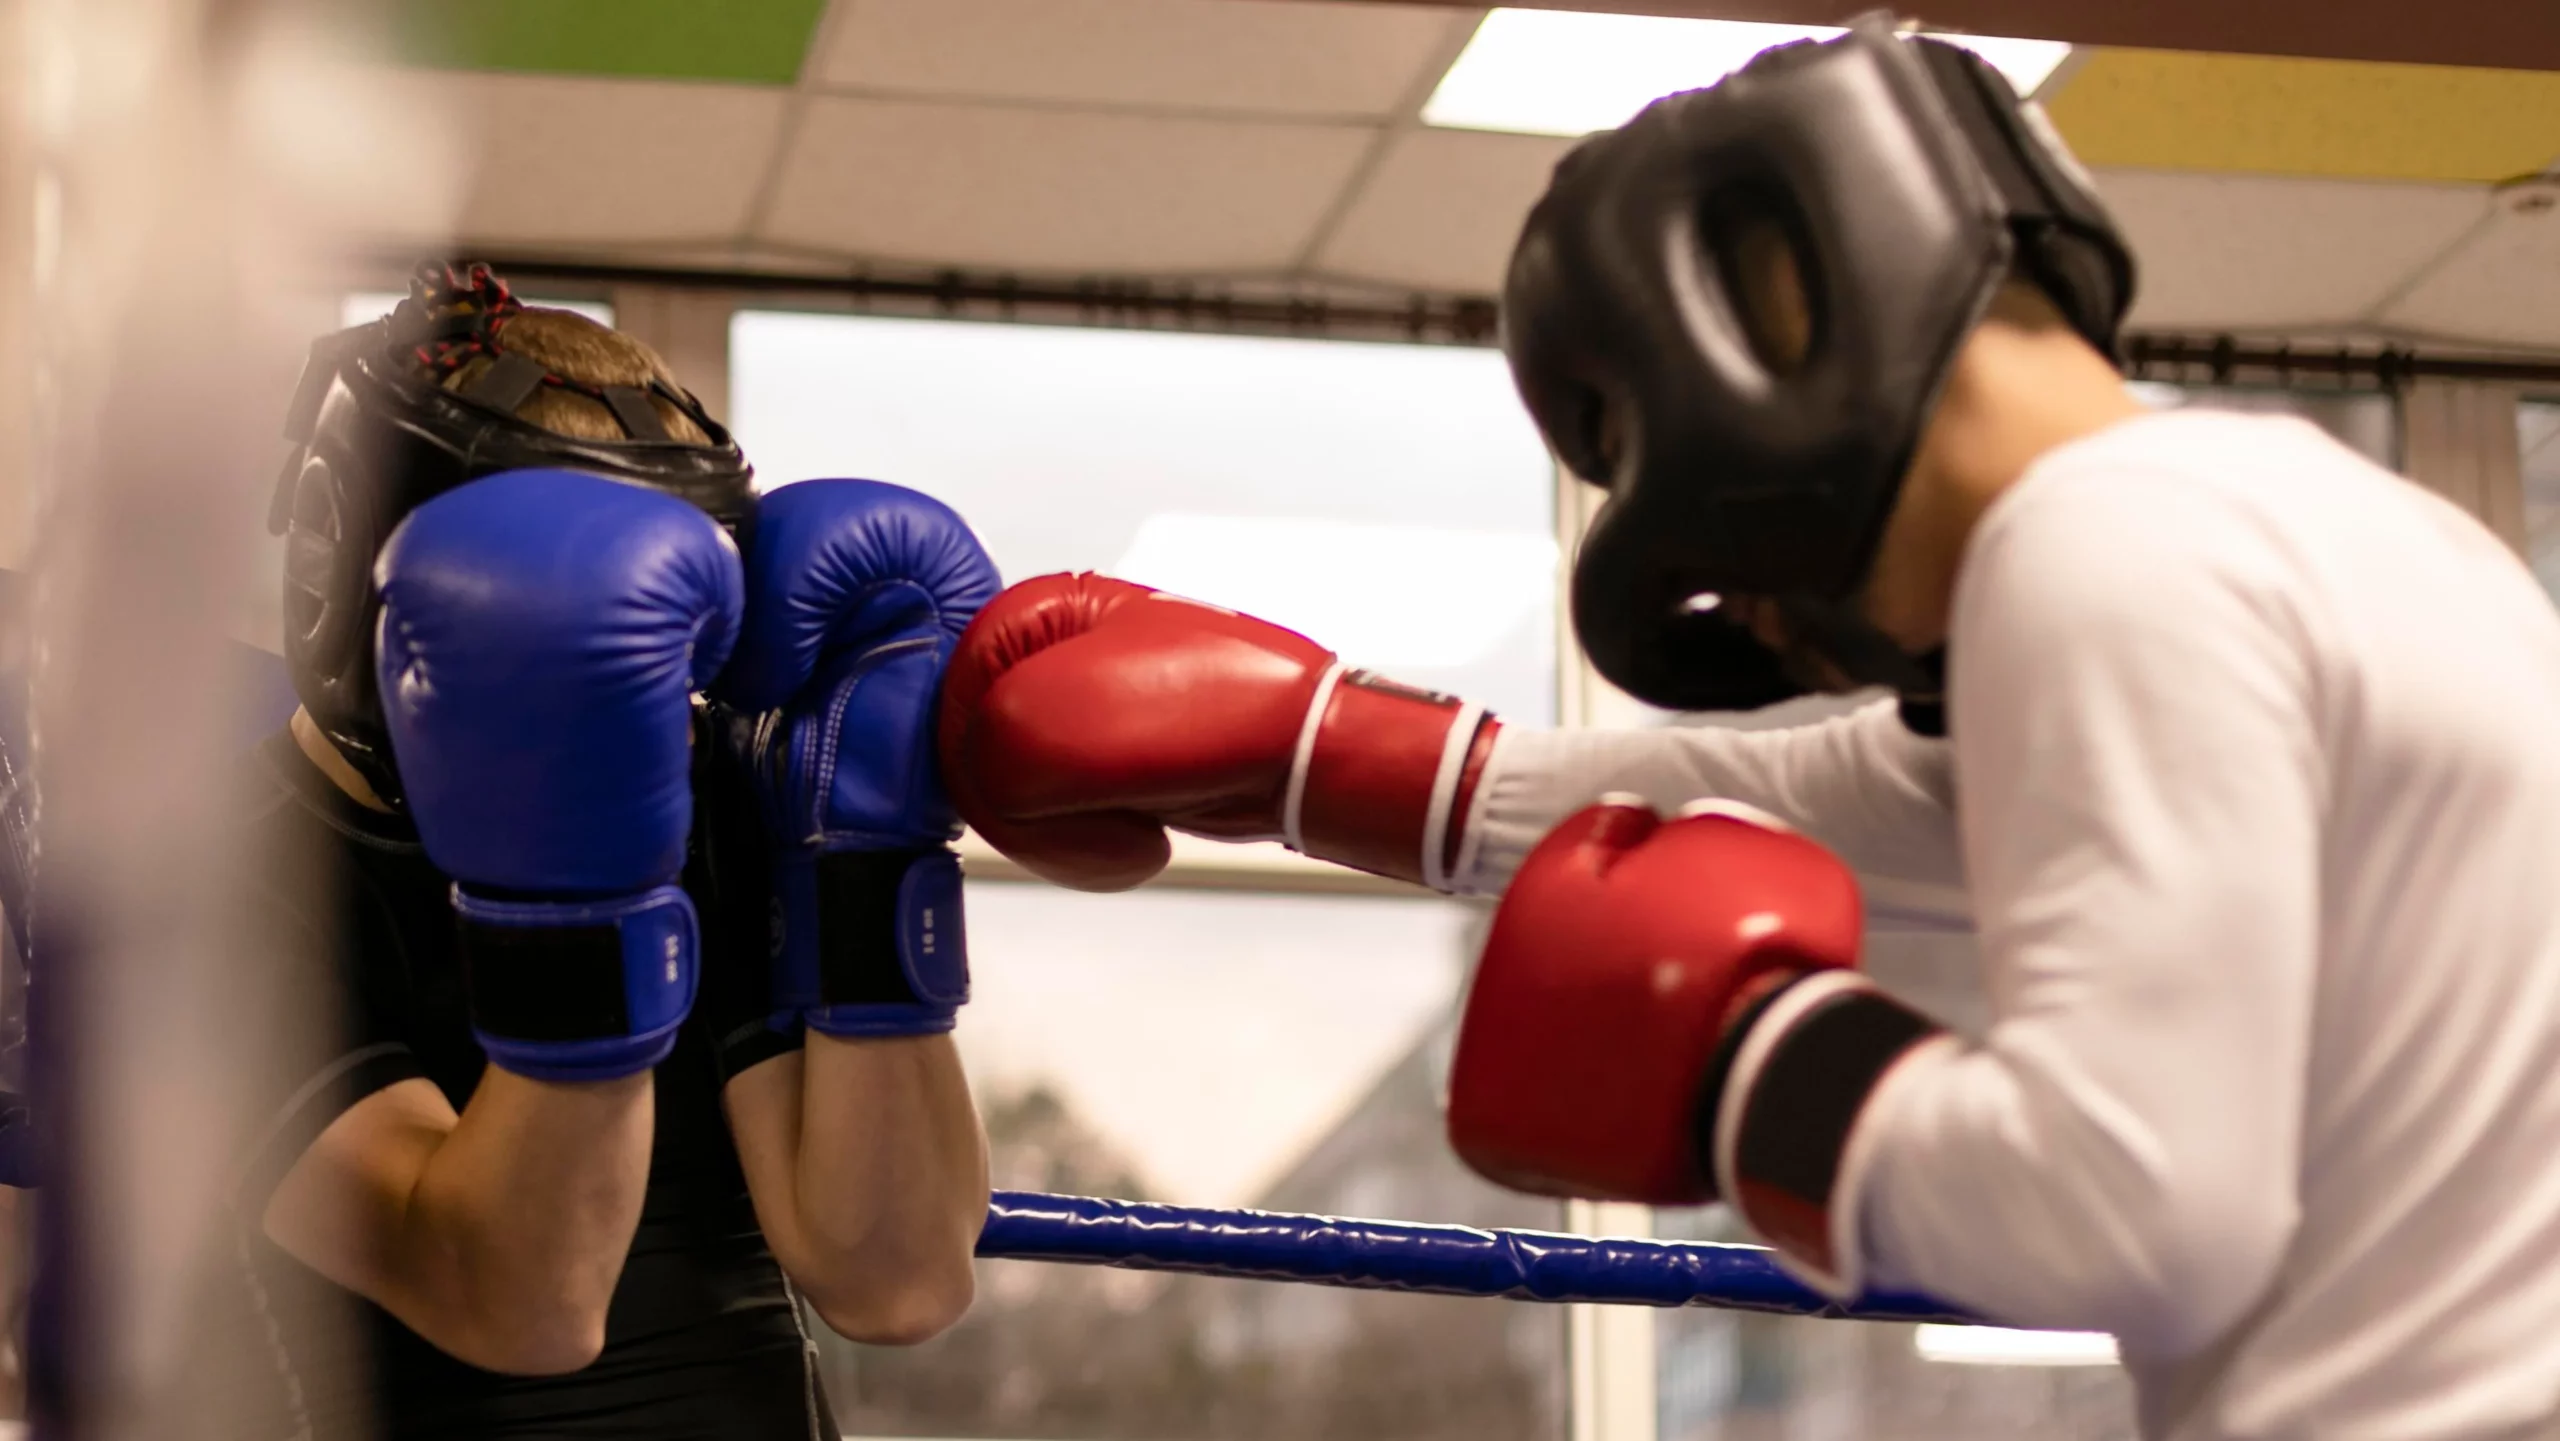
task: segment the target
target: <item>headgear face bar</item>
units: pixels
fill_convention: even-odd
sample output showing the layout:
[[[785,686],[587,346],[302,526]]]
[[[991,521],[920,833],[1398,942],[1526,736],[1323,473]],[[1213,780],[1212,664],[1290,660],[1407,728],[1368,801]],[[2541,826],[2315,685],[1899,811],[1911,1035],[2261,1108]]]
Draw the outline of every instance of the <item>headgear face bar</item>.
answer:
[[[1958,348],[2012,273],[2038,285],[2089,343],[2111,356],[2133,286],[2132,258],[2076,163],[1998,72],[1960,47],[1897,35],[1883,19],[1861,18],[1838,40],[1774,48],[1714,87],[1660,99],[1620,129],[1589,138],[1563,159],[1513,253],[1504,294],[1503,344],[1526,405],[1564,465],[1610,493],[1579,553],[1571,589],[1575,630],[1600,673],[1646,702],[1682,710],[1749,709],[1808,690],[1807,666],[1775,656],[1714,603],[1734,594],[1775,602],[1796,645],[1849,678],[1934,701],[1935,669],[1874,630],[1855,609],[1909,462]],[[1765,293],[1792,270],[1792,296]]]
[[[285,653],[301,703],[321,729],[385,801],[398,806],[401,792],[376,689],[372,643],[381,602],[372,582],[373,561],[392,531],[418,504],[491,473],[530,468],[574,469],[675,494],[708,511],[745,549],[756,506],[751,469],[739,447],[690,393],[653,381],[648,387],[587,385],[559,375],[504,344],[504,328],[524,308],[487,266],[421,265],[405,300],[388,316],[316,341],[284,429],[294,448],[279,479],[268,527],[287,538],[284,584]],[[515,410],[544,385],[563,389],[603,404],[623,432],[620,441],[568,437],[517,418]],[[669,403],[711,439],[707,446],[671,437],[652,400]],[[493,363],[464,387],[445,388],[467,363],[485,356]]]

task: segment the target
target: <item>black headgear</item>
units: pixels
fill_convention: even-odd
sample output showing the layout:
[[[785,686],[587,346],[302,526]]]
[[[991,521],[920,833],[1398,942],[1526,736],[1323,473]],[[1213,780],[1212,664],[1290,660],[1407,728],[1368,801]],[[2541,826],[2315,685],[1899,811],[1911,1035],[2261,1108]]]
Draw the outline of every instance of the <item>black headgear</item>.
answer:
[[[1504,295],[1503,344],[1528,409],[1565,466],[1611,492],[1580,549],[1571,590],[1576,631],[1599,672],[1640,699],[1679,710],[1746,709],[1804,692],[1810,681],[1716,608],[1716,597],[1745,594],[1777,603],[1793,639],[1850,677],[1934,702],[1937,668],[1900,650],[1853,609],[1924,425],[1959,346],[2012,272],[2038,284],[2082,337],[2111,357],[2133,284],[2131,257],[2086,180],[2037,109],[1972,53],[1861,19],[1840,39],[1774,48],[1715,86],[1658,100],[1621,129],[1587,139],[1560,162],[1512,257]],[[1801,280],[1804,308],[1773,315],[1754,261],[1785,258]]]
[[[371,577],[375,556],[398,523],[419,504],[469,481],[515,468],[566,468],[666,491],[698,504],[745,546],[755,507],[751,468],[735,442],[691,394],[657,381],[644,387],[588,385],[559,375],[502,343],[504,327],[524,309],[488,267],[428,265],[415,272],[408,297],[388,316],[316,341],[285,426],[294,448],[279,479],[268,528],[287,537],[284,576],[285,654],[300,700],[320,728],[383,798],[397,804],[400,790],[377,692],[373,642],[380,602]],[[615,418],[625,438],[608,442],[569,437],[516,418],[516,409],[544,385],[599,401]],[[652,400],[669,403],[710,438],[707,445],[671,438]],[[444,387],[469,361],[489,359],[485,371],[457,390]]]

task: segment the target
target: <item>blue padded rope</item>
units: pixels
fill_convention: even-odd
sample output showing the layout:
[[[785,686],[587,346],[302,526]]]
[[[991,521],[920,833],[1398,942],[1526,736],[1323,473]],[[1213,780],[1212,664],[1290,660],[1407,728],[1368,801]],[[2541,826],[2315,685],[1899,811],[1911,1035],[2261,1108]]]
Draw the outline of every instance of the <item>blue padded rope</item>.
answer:
[[[1223,1210],[1028,1192],[995,1192],[978,1256],[1421,1293],[1548,1302],[1720,1307],[1830,1318],[1896,1321],[1968,1321],[1947,1303],[1916,1295],[1869,1295],[1846,1305],[1822,1296],[1784,1272],[1762,1247],[1587,1236],[1242,1210]]]

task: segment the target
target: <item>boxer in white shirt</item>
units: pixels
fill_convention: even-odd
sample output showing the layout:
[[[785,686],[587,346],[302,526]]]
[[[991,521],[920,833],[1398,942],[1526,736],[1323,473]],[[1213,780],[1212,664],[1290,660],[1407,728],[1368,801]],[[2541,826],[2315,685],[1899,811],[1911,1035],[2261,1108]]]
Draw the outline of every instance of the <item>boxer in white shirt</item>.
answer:
[[[998,598],[963,641],[944,695],[945,766],[967,818],[1021,862],[1069,885],[1131,885],[1164,863],[1164,829],[1281,838],[1311,855],[1504,901],[1471,994],[1450,1084],[1452,1141],[1481,1171],[1527,1189],[1676,1203],[1722,1196],[1819,1286],[1919,1286],[2007,1324],[2114,1332],[2151,1437],[2475,1441],[2560,1435],[2560,621],[2519,562],[2473,520],[2292,420],[2139,408],[2108,361],[2131,286],[2130,258],[2074,166],[1995,75],[1957,50],[1863,25],[1835,43],[1786,49],[1578,148],[1527,225],[1505,297],[1505,343],[1532,411],[1565,464],[1612,494],[1575,568],[1575,628],[1602,671],[1641,697],[1685,710],[1758,705],[1801,689],[1885,684],[1900,695],[1797,729],[1534,733],[1353,671],[1290,632],[1099,577],[1043,577]],[[1947,1035],[1861,978],[1856,873],[1954,896],[1978,931],[1992,1020],[1978,1039]]]

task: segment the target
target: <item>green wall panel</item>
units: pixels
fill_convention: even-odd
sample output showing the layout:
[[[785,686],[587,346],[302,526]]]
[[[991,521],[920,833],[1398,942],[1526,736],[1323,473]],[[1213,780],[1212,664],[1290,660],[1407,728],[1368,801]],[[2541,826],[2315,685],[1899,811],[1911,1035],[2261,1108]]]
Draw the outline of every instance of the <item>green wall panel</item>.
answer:
[[[681,79],[787,85],[794,81],[826,0],[403,0],[399,11],[403,51],[419,63],[455,68]]]

